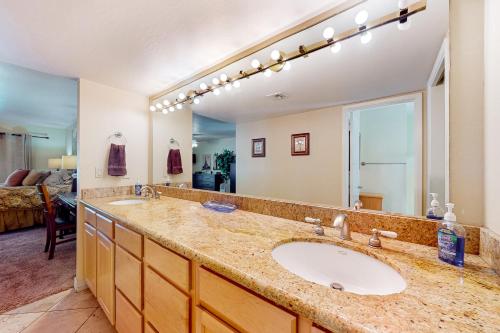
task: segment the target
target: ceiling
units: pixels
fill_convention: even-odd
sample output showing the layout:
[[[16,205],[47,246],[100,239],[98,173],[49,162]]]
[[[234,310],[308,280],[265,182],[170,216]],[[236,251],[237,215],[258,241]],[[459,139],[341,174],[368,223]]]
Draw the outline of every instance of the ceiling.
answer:
[[[12,126],[37,126],[59,128],[67,128],[76,124],[77,112],[77,81],[75,80],[43,73],[8,64],[0,63],[0,123],[4,123]]]
[[[276,0],[272,1],[262,0],[244,1],[212,0],[208,1],[190,0],[148,0],[134,1],[112,0],[37,0],[18,0],[14,1],[2,1],[0,13],[0,61],[14,64],[52,74],[76,78],[82,78],[147,95],[151,95],[249,46],[323,10],[326,6],[330,7],[343,0]]]
[[[395,23],[380,28],[374,31],[372,41],[367,44],[361,44],[358,37],[343,42],[342,49],[338,54],[332,54],[328,48],[319,51],[306,58],[300,58],[292,62],[291,70],[273,74],[270,78],[260,74],[246,80],[241,80],[241,87],[227,92],[222,89],[219,96],[210,93],[201,98],[201,104],[191,106],[194,112],[209,117],[230,122],[244,122],[324,107],[352,103],[424,89],[442,42],[448,30],[448,2],[441,0],[428,0],[428,6],[426,10],[411,17],[411,29],[404,31],[398,30]],[[369,20],[397,11],[397,0],[370,0],[365,3],[309,29],[279,42],[250,57],[240,60],[221,71],[185,87],[182,92],[195,88],[202,82],[210,83],[210,78],[223,72],[232,75],[249,68],[251,59],[257,57],[261,62],[266,62],[270,57],[271,50],[278,49],[287,52],[294,50],[300,45],[307,45],[321,40],[324,27],[331,26],[339,32],[355,27],[354,17],[363,8],[369,12]],[[279,92],[284,94],[288,97],[280,101],[266,96]],[[178,91],[166,96],[172,101],[180,91]]]
[[[234,123],[229,123],[206,117],[193,113],[192,123],[193,139],[196,139],[198,141],[207,141],[217,139],[235,137],[236,131],[236,127]]]

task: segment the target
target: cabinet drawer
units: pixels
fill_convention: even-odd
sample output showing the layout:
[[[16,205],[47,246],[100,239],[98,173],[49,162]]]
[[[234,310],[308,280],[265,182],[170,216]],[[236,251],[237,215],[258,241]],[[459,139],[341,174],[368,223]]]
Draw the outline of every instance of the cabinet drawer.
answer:
[[[118,289],[116,292],[116,319],[115,328],[118,333],[142,333],[142,316],[129,302],[121,293]]]
[[[184,294],[159,275],[149,268],[145,268],[144,299],[144,312],[146,320],[152,324],[159,332],[172,332],[179,333],[184,332],[189,333],[189,298]]]
[[[196,328],[195,333],[238,333],[234,330],[220,320],[215,317],[208,312],[200,308],[196,308],[196,317],[197,315]]]
[[[96,213],[92,210],[88,208],[85,207],[84,210],[84,221],[88,223],[94,227],[96,227]]]
[[[115,251],[115,285],[130,301],[137,309],[142,310],[142,264],[141,262],[119,246],[116,246]]]
[[[188,293],[190,286],[189,279],[190,261],[161,246],[146,238],[144,249],[144,261],[149,265],[182,290]]]
[[[115,222],[115,242],[122,247],[137,257],[142,259],[142,235],[130,230],[123,226]]]
[[[313,326],[311,329],[311,333],[327,333],[327,332],[317,327]]]
[[[147,333],[156,333],[158,332],[154,329],[152,327],[146,320],[144,323],[144,332]]]
[[[202,306],[209,310],[238,330],[251,333],[296,332],[296,317],[245,290],[238,286],[202,268],[198,268],[199,300]]]
[[[104,234],[105,235],[109,238],[112,239],[114,238],[113,229],[113,221],[105,217],[98,214],[96,214],[97,230]]]

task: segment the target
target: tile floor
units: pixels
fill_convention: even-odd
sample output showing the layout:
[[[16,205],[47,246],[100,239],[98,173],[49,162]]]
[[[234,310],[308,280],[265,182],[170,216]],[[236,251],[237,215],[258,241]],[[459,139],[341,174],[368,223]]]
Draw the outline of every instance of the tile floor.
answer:
[[[18,308],[0,315],[0,333],[51,333],[55,332],[60,333],[114,333],[115,331],[103,313],[93,295],[87,290],[77,293],[71,289]]]

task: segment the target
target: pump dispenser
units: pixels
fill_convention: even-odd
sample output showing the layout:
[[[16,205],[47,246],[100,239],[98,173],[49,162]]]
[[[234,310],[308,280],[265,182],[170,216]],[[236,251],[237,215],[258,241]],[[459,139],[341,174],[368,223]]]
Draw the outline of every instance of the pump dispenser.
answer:
[[[438,195],[437,193],[429,193],[431,197],[431,203],[426,215],[427,218],[437,220],[442,220],[443,218],[443,211],[440,206],[438,199],[437,201]]]
[[[464,227],[456,222],[456,216],[453,212],[454,204],[452,203],[446,204],[447,211],[444,215],[443,221],[439,223],[438,232],[438,255],[439,259],[450,264],[460,267],[464,267],[464,261],[465,239],[466,233]]]

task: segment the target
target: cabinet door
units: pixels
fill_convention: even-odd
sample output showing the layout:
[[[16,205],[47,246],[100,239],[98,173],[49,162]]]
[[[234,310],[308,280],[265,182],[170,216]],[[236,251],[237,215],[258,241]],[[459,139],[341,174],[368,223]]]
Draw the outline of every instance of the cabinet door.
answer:
[[[127,299],[123,296],[119,290],[116,290],[116,323],[115,328],[118,333],[142,333],[142,328],[143,322],[142,316]]]
[[[147,321],[151,323],[159,333],[189,333],[189,297],[180,291],[148,267],[144,272],[144,313]]]
[[[84,273],[85,281],[92,293],[96,296],[96,249],[97,243],[96,229],[91,225],[85,222],[84,227],[84,235],[83,239],[84,253]]]
[[[215,317],[206,311],[200,308],[196,308],[196,314],[197,318],[196,325],[196,329],[195,333],[237,333],[237,332]]]
[[[97,235],[97,299],[102,309],[110,321],[114,326],[115,320],[115,297],[114,272],[115,246],[113,242],[98,230]]]

